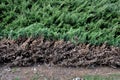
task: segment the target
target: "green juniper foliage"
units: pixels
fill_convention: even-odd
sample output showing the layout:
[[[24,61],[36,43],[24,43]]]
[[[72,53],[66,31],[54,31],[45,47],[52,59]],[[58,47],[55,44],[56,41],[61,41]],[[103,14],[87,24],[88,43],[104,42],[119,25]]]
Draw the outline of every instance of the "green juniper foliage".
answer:
[[[120,46],[120,0],[0,0],[0,38],[7,37],[5,38],[16,39],[21,36],[27,36],[27,37],[31,36],[36,37],[40,35],[41,35],[48,39],[60,39],[69,40],[73,42],[76,42],[76,38],[77,38],[77,42],[84,43],[89,43],[98,45],[102,43],[106,42],[111,45]]]

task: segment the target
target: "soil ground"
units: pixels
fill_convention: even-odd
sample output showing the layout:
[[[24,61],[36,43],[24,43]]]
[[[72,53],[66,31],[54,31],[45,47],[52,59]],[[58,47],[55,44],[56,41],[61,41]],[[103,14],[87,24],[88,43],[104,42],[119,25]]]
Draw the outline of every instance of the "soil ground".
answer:
[[[12,68],[6,67],[5,66],[0,68],[1,73],[0,74],[0,80],[74,80],[72,79],[78,77],[83,78],[83,76],[88,75],[94,75],[109,76],[113,74],[119,74],[120,76],[120,69],[116,69],[105,67],[100,67],[92,69],[80,68],[73,68],[57,67],[49,67],[45,65],[44,66],[38,65],[40,66],[26,67],[16,67]]]

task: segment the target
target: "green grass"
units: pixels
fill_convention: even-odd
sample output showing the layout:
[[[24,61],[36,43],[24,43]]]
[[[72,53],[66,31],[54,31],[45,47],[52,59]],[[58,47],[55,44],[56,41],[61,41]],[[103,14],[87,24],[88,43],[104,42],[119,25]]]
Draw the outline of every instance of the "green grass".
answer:
[[[20,80],[17,76],[14,80]]]
[[[111,45],[120,46],[120,0],[23,0],[25,1],[17,0],[0,0],[0,38],[4,38],[5,37],[11,39],[16,39],[22,36],[23,37],[27,37],[31,36],[35,37],[39,36],[43,36],[48,39],[53,39],[57,40],[60,39],[69,40],[73,42],[76,42],[76,37],[78,43],[89,43],[98,45],[102,43],[106,42]]]
[[[39,80],[39,76],[36,74],[36,76],[35,74],[31,80]]]
[[[120,80],[120,77],[118,76],[110,76],[104,77],[106,76],[102,77],[104,76],[97,76],[99,75],[93,76],[87,75],[89,76],[85,76],[84,79],[87,80]]]
[[[106,76],[94,75],[87,75],[80,79],[87,80],[120,80],[120,75],[119,74],[115,75],[117,74],[113,75]],[[59,79],[55,79],[55,77],[51,78],[46,77],[42,77],[42,80],[61,80]],[[36,75],[30,80],[39,80],[41,77],[37,75]],[[74,78],[70,79],[67,80],[73,80]],[[71,77],[71,76],[70,75],[70,77]],[[69,77],[68,76],[68,78],[69,78]]]

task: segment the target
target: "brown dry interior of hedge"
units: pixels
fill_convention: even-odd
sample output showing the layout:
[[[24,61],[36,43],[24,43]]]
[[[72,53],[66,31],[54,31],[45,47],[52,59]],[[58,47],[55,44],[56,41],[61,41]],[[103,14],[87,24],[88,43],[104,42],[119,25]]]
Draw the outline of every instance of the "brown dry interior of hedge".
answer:
[[[63,41],[63,40],[56,41],[52,41],[44,40],[46,39],[39,37],[41,38],[32,39],[34,38],[23,38],[25,39],[20,38],[17,40],[10,40],[4,39],[0,41],[0,64],[3,64],[1,65],[8,63],[11,65],[9,66],[30,66],[36,64],[45,64],[61,66],[68,67],[89,67],[104,66],[115,67],[119,68],[120,66],[120,49],[119,47],[107,46],[106,44],[100,45],[102,46],[98,46],[87,44],[78,44],[76,45],[68,41],[68,42]]]

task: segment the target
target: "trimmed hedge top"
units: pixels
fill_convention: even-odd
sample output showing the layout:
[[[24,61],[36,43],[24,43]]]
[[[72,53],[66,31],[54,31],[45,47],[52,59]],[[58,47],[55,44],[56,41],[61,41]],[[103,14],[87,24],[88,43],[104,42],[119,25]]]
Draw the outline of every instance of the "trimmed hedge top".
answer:
[[[3,37],[15,39],[21,36],[28,36],[26,37],[33,36],[37,36],[41,35],[49,39],[60,39],[69,40],[74,42],[89,43],[98,45],[105,42],[111,45],[120,46],[120,0],[0,0],[0,38],[5,38]]]

